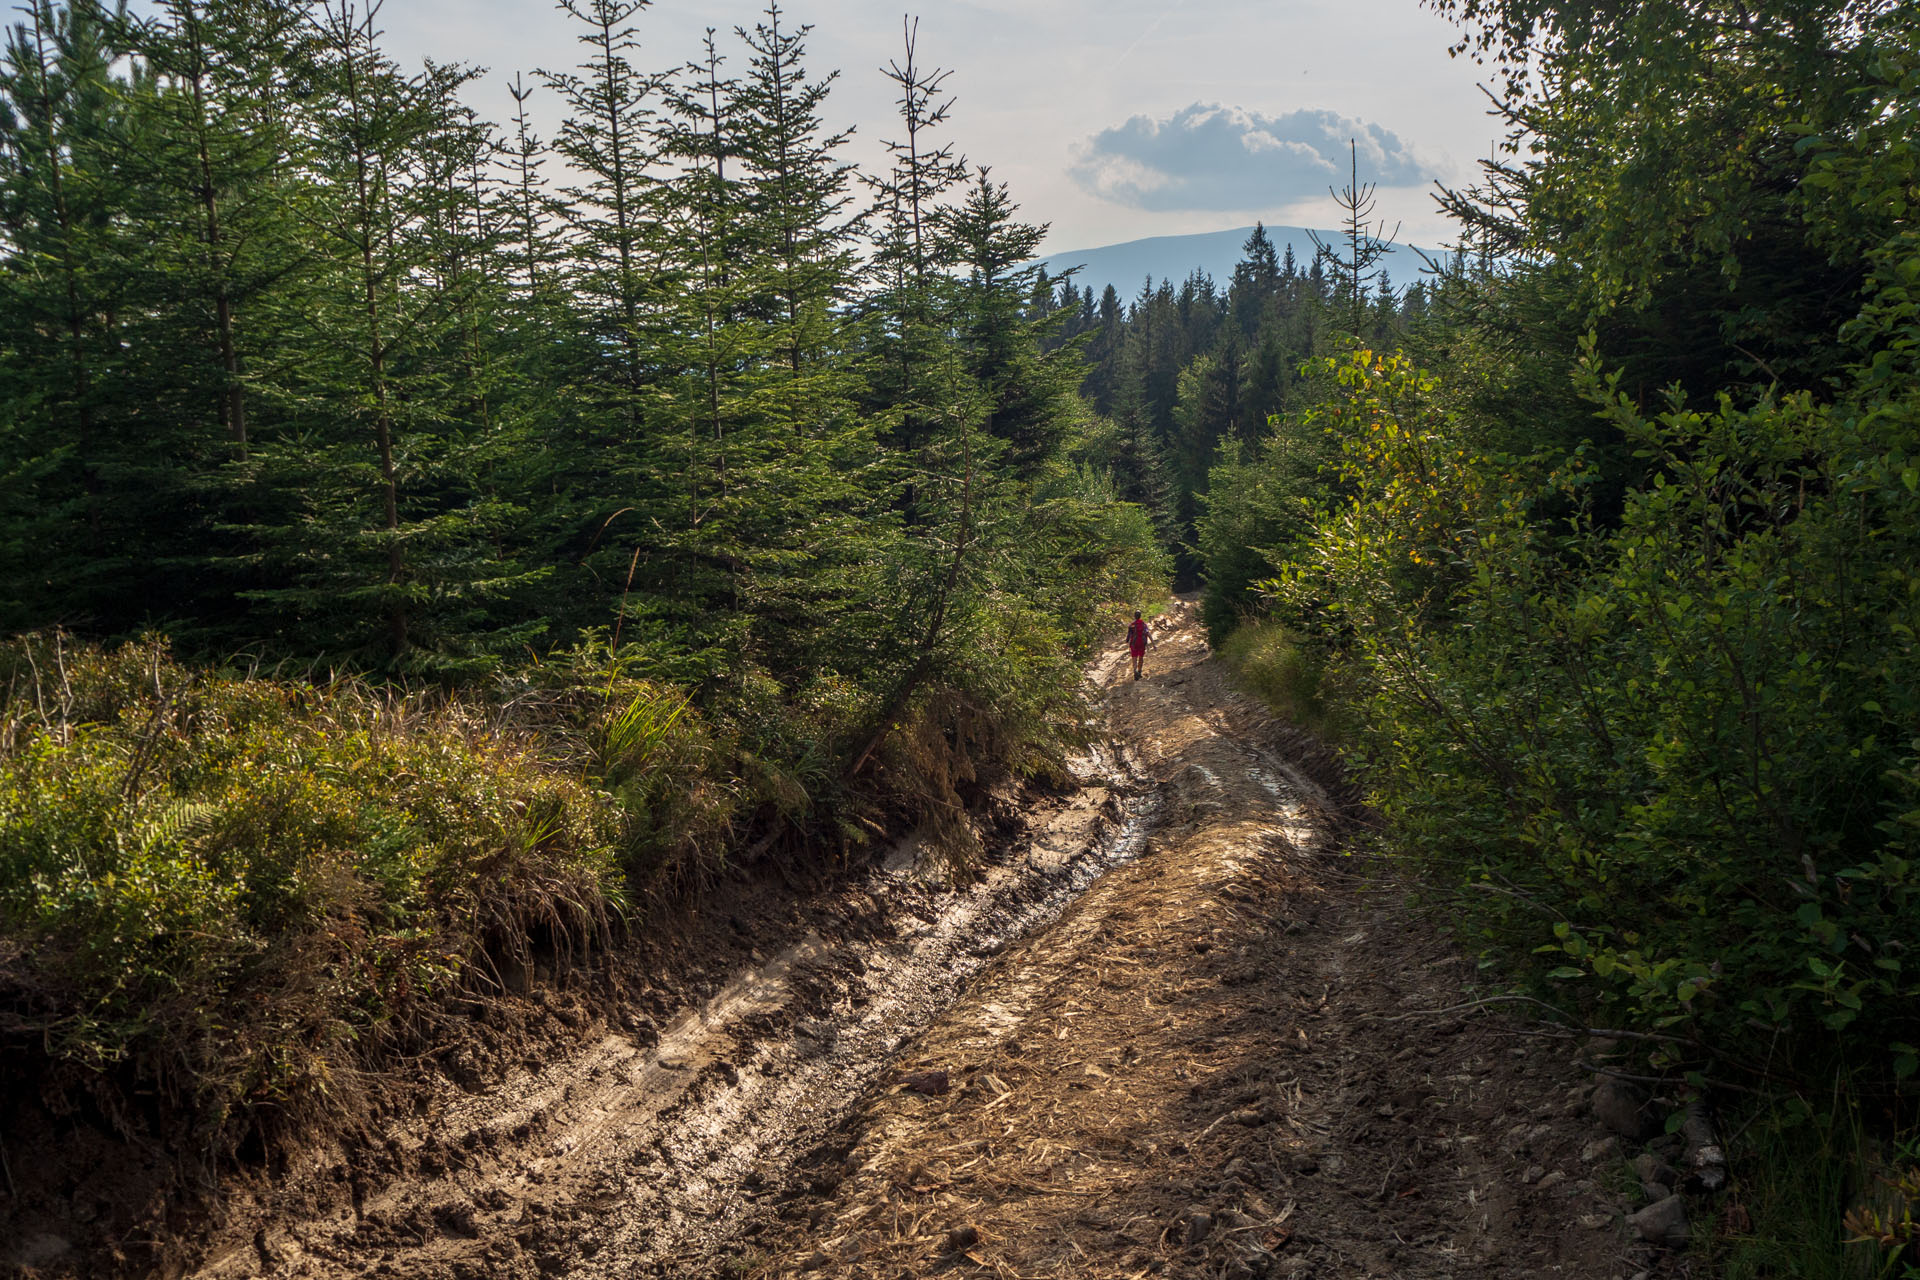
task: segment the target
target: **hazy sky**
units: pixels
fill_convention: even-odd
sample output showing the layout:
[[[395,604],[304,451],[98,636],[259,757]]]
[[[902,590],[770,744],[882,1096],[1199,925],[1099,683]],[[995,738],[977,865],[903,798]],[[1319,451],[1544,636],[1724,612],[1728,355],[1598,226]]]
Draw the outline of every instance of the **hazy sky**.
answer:
[[[1497,136],[1470,61],[1446,56],[1453,29],[1412,0],[939,0],[918,10],[921,60],[952,70],[952,137],[968,157],[1008,183],[1028,220],[1051,223],[1050,250],[1074,249],[1154,235],[1216,230],[1254,221],[1327,226],[1335,221],[1325,188],[1345,181],[1348,137],[1358,138],[1362,179],[1380,182],[1381,212],[1406,224],[1401,240],[1434,246],[1449,234],[1430,197],[1431,179],[1460,180]],[[391,52],[408,64],[426,55],[490,67],[473,104],[495,120],[508,115],[504,85],[514,71],[570,65],[579,54],[569,25],[548,0],[388,0],[380,15]],[[841,69],[827,116],[858,131],[849,157],[865,163],[892,132],[892,90],[877,69],[900,52],[901,0],[795,0],[788,19],[814,25],[807,62],[814,74]],[[730,28],[756,21],[756,0],[658,0],[635,20],[643,43],[639,65],[658,70],[694,58],[704,27]]]

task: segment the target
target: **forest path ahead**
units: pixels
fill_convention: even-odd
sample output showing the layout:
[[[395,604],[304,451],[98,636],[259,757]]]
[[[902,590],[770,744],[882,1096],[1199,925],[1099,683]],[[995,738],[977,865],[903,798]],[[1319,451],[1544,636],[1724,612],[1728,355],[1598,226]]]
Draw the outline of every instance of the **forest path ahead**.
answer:
[[[223,1244],[190,1273],[200,1280],[269,1276],[532,1280],[540,1276],[1120,1277],[1627,1277],[1641,1268],[1581,1153],[1595,1137],[1571,1061],[1486,1020],[1431,1012],[1459,1004],[1472,965],[1330,842],[1331,811],[1321,787],[1295,762],[1313,751],[1234,691],[1204,645],[1191,602],[1163,619],[1144,681],[1127,680],[1121,650],[1097,664],[1111,738],[1077,765],[1082,788],[1028,810],[973,884],[947,888],[904,846],[864,883],[843,891],[805,934],[651,1034],[612,1030],[561,1060],[530,1059],[502,1083],[462,1089],[442,1079],[413,1115],[391,1119],[373,1164],[316,1150],[256,1204],[230,1203]]]
[[[1169,618],[1139,683],[1116,652],[1101,670],[1112,731],[1156,787],[1160,798],[1142,855],[1107,873],[1056,922],[1010,950],[901,1056],[896,1079],[948,1081],[943,1095],[903,1085],[871,1094],[805,1168],[808,1186],[755,1225],[760,1275],[1106,1277],[1631,1277],[1650,1263],[1642,1246],[1629,1246],[1583,1152],[1603,1137],[1586,1116],[1586,1078],[1559,1052],[1489,1023],[1422,1012],[1460,1005],[1473,965],[1404,905],[1403,894],[1338,854],[1325,793],[1287,757],[1299,739],[1240,696],[1207,651],[1190,604]]]

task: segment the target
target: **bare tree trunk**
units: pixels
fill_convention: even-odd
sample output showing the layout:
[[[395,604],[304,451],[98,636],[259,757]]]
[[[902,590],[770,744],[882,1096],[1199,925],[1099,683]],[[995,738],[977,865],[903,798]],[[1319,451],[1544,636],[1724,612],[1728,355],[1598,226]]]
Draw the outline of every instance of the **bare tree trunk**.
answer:
[[[392,420],[386,382],[386,352],[379,292],[380,275],[375,256],[376,218],[371,170],[380,162],[368,148],[364,94],[357,58],[358,25],[353,22],[349,0],[342,0],[340,31],[345,62],[349,108],[353,115],[353,157],[369,384],[368,391],[373,404],[381,482],[384,528],[388,536],[388,584],[397,587],[404,579],[406,565],[399,530],[396,471],[394,461]],[[395,659],[403,655],[408,643],[407,615],[396,594],[387,608],[389,640]],[[370,12],[366,21],[369,42],[373,18]]]
[[[206,265],[213,283],[217,337],[224,381],[220,407],[221,424],[243,460],[247,455],[248,436],[244,390],[240,379],[232,302],[224,264],[219,260],[224,239],[208,134],[204,48],[195,0],[173,0],[173,6],[188,38],[191,61],[188,78],[194,106],[194,127],[207,252]]]

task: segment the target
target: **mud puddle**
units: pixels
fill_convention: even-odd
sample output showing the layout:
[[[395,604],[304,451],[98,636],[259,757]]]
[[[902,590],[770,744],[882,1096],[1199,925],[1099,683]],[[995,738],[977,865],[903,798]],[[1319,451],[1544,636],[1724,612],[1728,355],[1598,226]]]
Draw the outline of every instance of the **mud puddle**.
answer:
[[[971,884],[953,887],[926,848],[904,841],[854,894],[879,925],[865,937],[807,936],[727,983],[717,994],[663,1026],[655,1044],[611,1034],[561,1062],[521,1070],[482,1094],[444,1096],[421,1121],[395,1125],[385,1139],[396,1166],[425,1172],[376,1190],[348,1171],[352,1201],[293,1222],[282,1218],[249,1241],[236,1240],[190,1275],[210,1280],[266,1275],[480,1276],[702,1274],[753,1210],[785,1184],[794,1159],[815,1147],[860,1097],[895,1084],[894,1055],[958,999],[974,976],[1015,941],[1047,926],[1104,874],[1138,857],[1156,820],[1157,794],[1122,744],[1105,741],[1071,765],[1082,788],[996,856]]]

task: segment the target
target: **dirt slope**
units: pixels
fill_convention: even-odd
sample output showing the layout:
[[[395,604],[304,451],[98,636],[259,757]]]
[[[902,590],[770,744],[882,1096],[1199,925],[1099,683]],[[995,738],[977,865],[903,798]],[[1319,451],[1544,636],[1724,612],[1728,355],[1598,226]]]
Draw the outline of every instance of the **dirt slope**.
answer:
[[[1660,1264],[1627,1239],[1599,1177],[1625,1177],[1596,1147],[1582,1077],[1566,1056],[1483,1014],[1453,1014],[1471,967],[1372,870],[1341,854],[1311,748],[1233,693],[1182,604],[1136,683],[1117,650],[1097,665],[1113,737],[1076,764],[1080,789],[1006,814],[982,875],[954,888],[910,841],[869,876],[810,901],[780,901],[783,924],[739,901],[710,998],[668,1006],[602,1008],[572,986],[537,982],[529,1000],[498,1007],[410,1083],[370,1137],[291,1150],[198,1209],[172,1199],[146,1249],[77,1245],[84,1178],[46,1196],[31,1238],[0,1249],[18,1274],[438,1279],[741,1275],[1089,1277],[1196,1276],[1627,1277]],[[496,1040],[519,1058],[503,1072],[467,1061]],[[514,1033],[513,1018],[551,1022],[546,1038]],[[778,937],[777,954],[750,953],[744,939]]]

